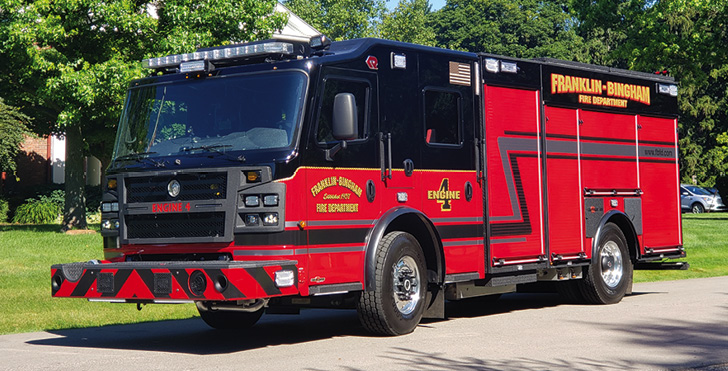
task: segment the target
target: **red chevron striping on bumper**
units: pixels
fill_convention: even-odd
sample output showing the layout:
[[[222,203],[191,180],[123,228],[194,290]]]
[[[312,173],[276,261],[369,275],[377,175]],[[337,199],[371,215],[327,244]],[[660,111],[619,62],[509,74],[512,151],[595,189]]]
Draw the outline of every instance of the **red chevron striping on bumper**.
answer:
[[[133,262],[100,264],[88,263],[76,263],[53,266],[51,270],[52,282],[52,296],[57,297],[95,298],[144,300],[229,300],[254,299],[298,294],[297,261],[287,260],[282,261],[232,262]],[[283,270],[293,271],[294,277],[294,286],[278,288],[275,282],[275,273]]]

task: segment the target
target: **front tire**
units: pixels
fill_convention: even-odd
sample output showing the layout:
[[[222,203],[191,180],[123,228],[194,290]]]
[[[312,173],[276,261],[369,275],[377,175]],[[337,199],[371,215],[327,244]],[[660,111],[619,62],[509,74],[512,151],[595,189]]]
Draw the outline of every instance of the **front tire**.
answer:
[[[382,335],[400,335],[412,332],[419,323],[424,312],[425,298],[427,287],[426,266],[422,250],[418,242],[411,234],[397,231],[389,233],[382,239],[378,246],[375,276],[375,291],[363,291],[360,296],[357,308],[361,323],[370,332]]]
[[[621,229],[612,223],[608,223],[603,226],[599,236],[599,244],[591,263],[587,268],[584,279],[579,281],[578,287],[586,302],[594,304],[613,304],[621,301],[631,285],[633,268],[628,249],[626,239]]]
[[[691,209],[692,213],[696,214],[700,214],[705,212],[705,209],[703,205],[699,203],[694,203],[691,207]]]

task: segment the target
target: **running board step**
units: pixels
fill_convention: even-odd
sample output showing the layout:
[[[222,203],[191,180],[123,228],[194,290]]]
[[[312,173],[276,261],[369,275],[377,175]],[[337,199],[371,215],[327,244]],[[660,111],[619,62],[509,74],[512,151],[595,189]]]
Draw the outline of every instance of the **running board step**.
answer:
[[[688,270],[690,266],[688,262],[638,262],[634,264],[634,270]]]

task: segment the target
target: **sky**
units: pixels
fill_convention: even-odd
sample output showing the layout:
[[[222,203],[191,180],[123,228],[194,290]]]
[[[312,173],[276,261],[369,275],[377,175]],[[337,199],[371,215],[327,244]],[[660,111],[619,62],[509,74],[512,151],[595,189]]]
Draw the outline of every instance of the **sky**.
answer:
[[[445,0],[428,0],[431,5],[431,10],[433,11],[438,10],[444,6],[445,4]],[[386,3],[387,6],[390,10],[396,7],[399,2],[399,0],[387,0]]]

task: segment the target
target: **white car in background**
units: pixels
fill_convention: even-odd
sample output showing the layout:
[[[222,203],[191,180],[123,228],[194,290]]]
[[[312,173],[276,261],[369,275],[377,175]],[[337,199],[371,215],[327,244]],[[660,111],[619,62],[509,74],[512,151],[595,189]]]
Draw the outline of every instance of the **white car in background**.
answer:
[[[692,185],[681,184],[680,191],[681,207],[682,211],[696,213],[702,213],[708,211],[722,211],[726,209],[726,206],[717,192],[713,193],[704,188]]]

